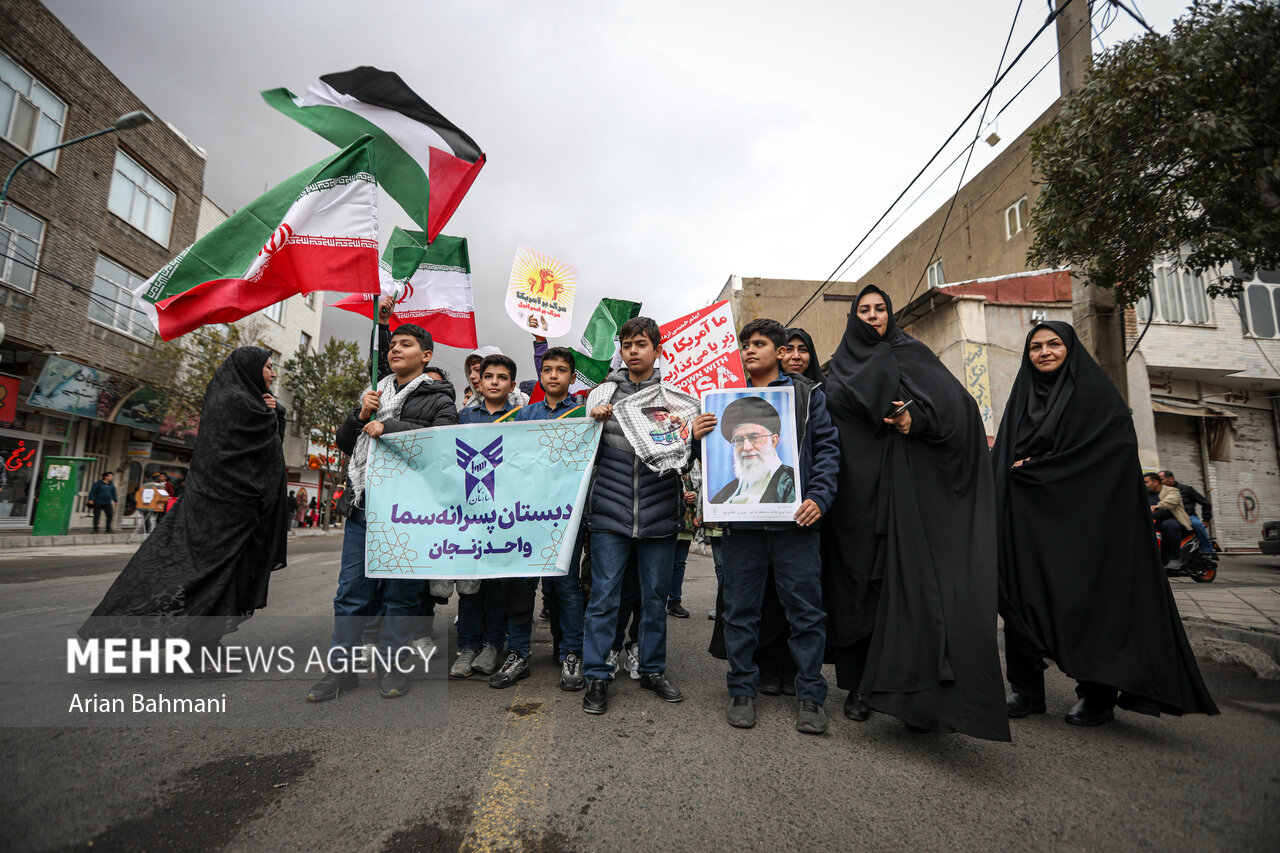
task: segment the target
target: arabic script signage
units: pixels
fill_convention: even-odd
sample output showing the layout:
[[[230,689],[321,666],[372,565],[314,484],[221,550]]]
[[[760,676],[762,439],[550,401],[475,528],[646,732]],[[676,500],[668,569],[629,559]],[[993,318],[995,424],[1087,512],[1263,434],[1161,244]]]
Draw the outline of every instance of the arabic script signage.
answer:
[[[699,396],[706,390],[744,387],[746,383],[730,303],[726,300],[691,313],[660,327],[664,365],[662,377],[690,395]]]

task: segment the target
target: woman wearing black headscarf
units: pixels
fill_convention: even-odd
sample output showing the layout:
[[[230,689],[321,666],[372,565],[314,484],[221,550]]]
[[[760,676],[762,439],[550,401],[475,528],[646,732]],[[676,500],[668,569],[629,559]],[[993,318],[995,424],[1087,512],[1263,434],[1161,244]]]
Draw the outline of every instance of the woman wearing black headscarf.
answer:
[[[782,367],[785,371],[802,375],[816,383],[821,384],[826,380],[820,369],[819,362],[812,338],[806,330],[797,327],[786,330],[785,352],[781,354]]]
[[[992,740],[1009,740],[995,632],[997,593],[992,477],[984,427],[975,401],[928,348],[897,327],[888,295],[870,285],[860,293],[826,377],[827,402],[840,435],[843,458],[836,501],[824,520],[824,592],[827,599],[829,644],[840,687],[851,691],[844,710],[849,719],[865,720],[870,708],[898,717],[914,730],[963,733]],[[890,416],[909,400],[907,411]]]
[[[992,453],[996,476],[1002,615],[1005,621],[1006,665],[1013,692],[1006,701],[1012,718],[1045,712],[1044,657],[1052,658],[1063,672],[1077,680],[1078,701],[1065,718],[1075,725],[1100,725],[1114,718],[1113,706],[1150,714],[1217,713],[1191,652],[1157,552],[1130,410],[1113,384],[1079,342],[1070,324],[1046,321],[1031,330]]]
[[[193,646],[211,646],[266,603],[270,571],[284,566],[289,519],[286,503],[286,472],[281,443],[285,411],[267,389],[274,373],[269,350],[243,346],[235,350],[218,369],[207,388],[184,494],[139,548],[80,631],[81,637],[178,637],[190,640]]]

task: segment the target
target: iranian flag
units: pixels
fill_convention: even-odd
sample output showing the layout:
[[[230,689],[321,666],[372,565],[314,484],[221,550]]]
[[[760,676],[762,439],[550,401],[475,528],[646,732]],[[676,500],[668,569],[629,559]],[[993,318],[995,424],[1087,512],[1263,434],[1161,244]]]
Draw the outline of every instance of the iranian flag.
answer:
[[[478,344],[474,315],[468,247],[466,238],[439,235],[429,247],[424,245],[424,233],[396,228],[393,232],[379,265],[381,296],[394,296],[396,300],[389,322],[392,329],[402,323],[411,323],[424,327],[437,343],[462,348],[475,348]],[[360,294],[347,297],[332,305],[373,319],[376,296]]]
[[[372,138],[363,137],[329,160],[297,174],[241,209],[184,251],[134,291],[135,301],[152,321],[161,337],[167,341],[205,325],[233,322],[291,296],[321,290],[378,294],[377,184],[372,164]]]
[[[639,315],[642,303],[610,298],[600,300],[589,320],[580,342],[581,349],[574,349],[576,371],[574,380],[570,387],[570,395],[585,394],[605,380],[611,370],[621,366],[617,337],[619,329],[629,320]],[[546,396],[539,382],[530,398],[532,403]]]
[[[261,94],[269,105],[339,146],[345,146],[366,133],[374,137],[380,178],[386,190],[424,231],[428,242],[433,242],[467,192],[486,160],[476,142],[412,91],[397,74],[363,66],[346,72],[324,75],[300,97],[283,88],[266,91]]]

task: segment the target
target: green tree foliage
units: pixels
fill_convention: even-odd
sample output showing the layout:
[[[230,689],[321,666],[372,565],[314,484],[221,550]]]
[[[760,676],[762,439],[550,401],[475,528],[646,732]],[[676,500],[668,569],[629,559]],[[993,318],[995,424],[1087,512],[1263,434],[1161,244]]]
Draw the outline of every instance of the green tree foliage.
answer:
[[[282,385],[293,397],[289,416],[294,419],[303,434],[327,450],[320,461],[327,477],[335,474],[341,467],[328,461],[339,457],[336,445],[336,431],[356,405],[367,383],[366,362],[355,343],[331,339],[322,350],[316,352],[300,351],[284,363]]]
[[[1100,56],[1084,85],[1065,100],[1059,116],[1034,134],[1031,147],[1034,165],[1044,184],[1032,215],[1035,237],[1027,258],[1033,266],[1068,265],[1095,285],[1113,288],[1118,303],[1130,306],[1149,291],[1153,259],[1191,247],[1182,264],[1207,276],[1209,295],[1237,293],[1242,274],[1249,278],[1258,267],[1280,267],[1280,2],[1264,0],[1231,4],[1198,0],[1167,36],[1149,35],[1123,43]],[[1219,275],[1219,266],[1236,260],[1236,276]]]
[[[168,412],[180,429],[195,427],[198,422],[207,386],[217,369],[238,346],[258,345],[259,328],[252,320],[236,325],[211,325],[169,341],[157,340],[136,357],[130,373],[144,384],[160,391],[164,396]]]

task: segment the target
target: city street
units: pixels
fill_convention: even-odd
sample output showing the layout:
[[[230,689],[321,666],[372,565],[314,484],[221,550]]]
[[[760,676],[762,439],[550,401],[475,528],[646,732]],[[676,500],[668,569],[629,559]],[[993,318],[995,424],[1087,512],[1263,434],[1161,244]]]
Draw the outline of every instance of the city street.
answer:
[[[669,621],[669,673],[687,696],[683,704],[665,705],[625,676],[614,683],[607,716],[582,714],[581,695],[559,691],[546,622],[536,624],[533,676],[508,691],[495,691],[482,680],[443,681],[446,658],[438,656],[404,699],[383,700],[370,682],[328,704],[303,702],[313,675],[261,673],[214,681],[110,676],[66,676],[65,644],[128,558],[129,546],[105,545],[0,554],[0,637],[4,650],[0,714],[10,727],[19,708],[35,708],[28,721],[65,720],[60,726],[0,730],[10,803],[0,820],[6,850],[186,850],[311,849],[394,850],[683,850],[718,842],[760,850],[881,849],[1274,849],[1280,834],[1280,682],[1256,679],[1245,669],[1204,662],[1203,673],[1222,711],[1221,717],[1151,718],[1124,713],[1102,729],[1072,728],[1060,719],[1074,699],[1070,681],[1050,670],[1048,715],[1012,721],[1013,743],[990,743],[955,735],[918,735],[880,714],[859,725],[840,716],[845,692],[833,689],[827,703],[832,728],[820,738],[794,732],[794,699],[762,696],[755,730],[734,730],[724,722],[724,663],[706,654],[715,589],[710,558],[691,554],[684,600],[693,618]],[[269,606],[224,640],[228,645],[326,647],[341,537],[292,539],[289,566],[273,578]],[[183,720],[133,728],[86,728],[64,707],[72,691],[106,694],[140,691],[190,697],[227,694],[226,720]],[[1225,558],[1217,587],[1262,582],[1277,570],[1264,558]],[[437,613],[437,640],[453,620],[453,603]],[[447,723],[437,712],[447,695]]]

